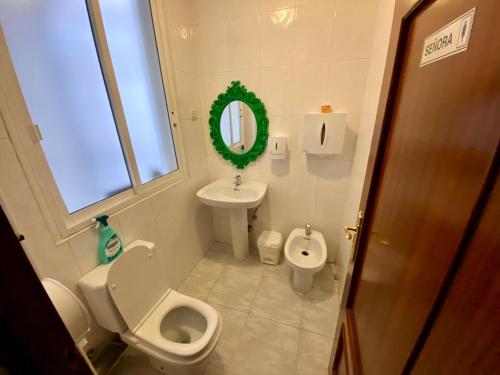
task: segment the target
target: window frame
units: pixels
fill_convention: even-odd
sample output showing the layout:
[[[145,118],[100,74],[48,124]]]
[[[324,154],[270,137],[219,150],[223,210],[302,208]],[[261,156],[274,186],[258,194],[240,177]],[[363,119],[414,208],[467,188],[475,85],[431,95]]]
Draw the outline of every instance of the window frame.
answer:
[[[144,184],[141,181],[130,138],[104,30],[104,26],[100,9],[99,0],[85,0],[94,41],[118,135],[129,174],[132,186],[128,189],[70,214],[62,198],[39,140],[36,136],[31,117],[15,72],[3,31],[0,24],[0,52],[5,58],[0,58],[0,74],[6,78],[0,85],[0,111],[4,117],[7,130],[24,171],[51,231],[57,242],[63,242],[75,235],[93,226],[93,218],[103,213],[113,215],[129,206],[138,202],[185,179],[188,174],[177,108],[174,78],[167,38],[167,21],[161,0],[149,0],[156,45],[162,78],[163,89],[167,106],[178,169]]]

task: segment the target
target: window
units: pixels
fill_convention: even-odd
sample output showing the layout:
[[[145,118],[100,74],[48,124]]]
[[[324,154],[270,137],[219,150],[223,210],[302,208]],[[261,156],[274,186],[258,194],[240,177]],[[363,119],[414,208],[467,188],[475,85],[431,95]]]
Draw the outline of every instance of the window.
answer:
[[[134,197],[150,188],[162,186],[174,176],[181,176],[176,148],[176,136],[172,129],[174,111],[171,107],[167,78],[162,70],[161,60],[153,22],[152,1],[136,0],[52,0],[19,2],[1,0],[0,5],[0,20],[24,99],[32,120],[42,135],[39,148],[50,169],[50,177],[46,183],[53,183],[68,217],[80,213],[90,206],[101,204],[110,197]],[[103,204],[101,209],[110,208]]]
[[[118,86],[142,184],[176,170],[177,166],[172,135],[170,130],[167,104],[165,98],[150,9],[148,1],[140,0],[100,0],[103,21]]]

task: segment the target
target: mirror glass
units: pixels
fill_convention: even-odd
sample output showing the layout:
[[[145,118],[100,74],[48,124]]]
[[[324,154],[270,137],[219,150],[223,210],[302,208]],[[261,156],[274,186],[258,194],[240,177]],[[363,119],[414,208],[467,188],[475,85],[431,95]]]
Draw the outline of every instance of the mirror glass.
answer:
[[[249,106],[243,102],[239,101],[232,101],[224,108],[220,122],[220,128],[222,137],[225,144],[232,152],[242,154],[248,152],[254,144],[256,137],[256,120],[253,112]]]

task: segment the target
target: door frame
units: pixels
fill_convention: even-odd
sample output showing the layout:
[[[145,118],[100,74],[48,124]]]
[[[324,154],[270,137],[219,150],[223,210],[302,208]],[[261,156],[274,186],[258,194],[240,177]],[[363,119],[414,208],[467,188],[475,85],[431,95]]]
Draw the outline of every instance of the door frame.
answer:
[[[382,164],[384,151],[392,113],[391,106],[396,97],[399,81],[398,77],[401,69],[401,64],[404,53],[403,46],[406,40],[407,22],[413,13],[422,6],[435,0],[396,0],[394,13],[384,73],[375,120],[374,128],[366,171],[359,208],[364,214],[365,219],[369,217],[370,203],[376,191],[372,188],[378,180]],[[348,307],[352,301],[349,297],[350,293],[355,287],[360,274],[364,252],[361,245],[367,238],[365,229],[367,225],[366,220],[358,233],[358,239],[356,249],[354,249],[355,257],[348,266],[344,290],[340,307]],[[336,337],[339,332],[337,328]]]
[[[372,219],[371,214],[377,191],[375,187],[380,179],[387,137],[392,117],[392,109],[398,93],[402,66],[408,34],[408,27],[415,13],[436,0],[396,0],[387,56],[369,156],[359,209],[363,211],[365,220],[358,233],[359,238],[353,251],[355,255],[354,259],[348,264],[345,285],[340,307],[340,311],[329,368],[332,374],[338,345],[349,345],[347,352],[351,356],[349,365],[354,375],[362,373],[359,367],[360,359],[355,329],[351,309],[360,279],[363,265],[368,237],[367,229]],[[458,270],[466,248],[475,231],[497,177],[500,160],[500,151],[498,147],[479,196],[475,204],[468,223],[464,231],[458,250],[439,290],[438,295],[421,332],[404,368],[402,373],[408,373],[416,359],[430,331],[442,305],[455,275]],[[347,342],[340,343],[341,336],[349,336]],[[342,332],[342,327],[346,327],[348,331],[347,335]]]
[[[369,227],[370,211],[377,190],[373,188],[379,180],[390,121],[392,117],[392,106],[396,98],[399,84],[399,79],[405,50],[409,21],[416,10],[436,0],[396,0],[386,60],[375,120],[374,128],[366,171],[359,208],[363,213],[365,220],[359,230],[356,246],[352,251],[355,255],[347,266],[345,283],[340,306],[340,310],[329,367],[332,373],[335,360],[335,354],[342,334],[341,330],[342,326],[354,329],[353,321],[350,310],[361,273],[365,253],[364,249],[368,236],[365,228]],[[360,374],[359,370],[356,365],[360,361],[357,342],[352,340],[358,336],[351,334],[348,342],[353,374]]]
[[[81,353],[69,333],[37,276],[20,243],[25,237],[15,234],[4,212],[0,206],[0,241],[2,253],[2,261],[0,265],[0,329],[2,336],[0,343],[0,374],[2,369],[7,370],[7,374],[49,374],[90,375],[94,373]]]

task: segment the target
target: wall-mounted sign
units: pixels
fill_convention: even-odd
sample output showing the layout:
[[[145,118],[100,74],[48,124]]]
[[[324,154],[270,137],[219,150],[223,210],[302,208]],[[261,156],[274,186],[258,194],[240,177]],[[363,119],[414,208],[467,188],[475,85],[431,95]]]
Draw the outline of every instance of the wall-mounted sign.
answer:
[[[469,39],[471,32],[475,11],[476,8],[474,8],[449,23],[445,26],[428,36],[424,41],[423,49],[421,58],[420,67],[421,67],[450,56],[467,50]]]

